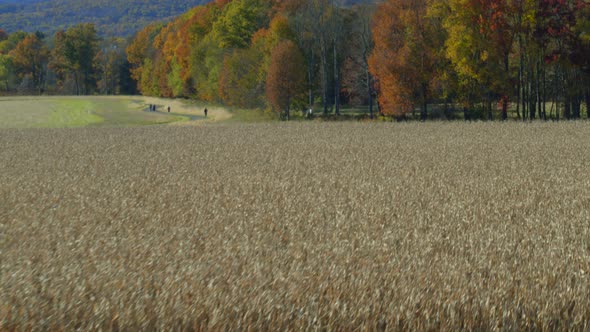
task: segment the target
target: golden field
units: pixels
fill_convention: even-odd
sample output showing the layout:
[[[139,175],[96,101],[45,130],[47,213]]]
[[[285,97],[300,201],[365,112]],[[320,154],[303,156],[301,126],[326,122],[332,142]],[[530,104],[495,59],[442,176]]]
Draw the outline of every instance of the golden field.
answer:
[[[412,123],[408,124],[310,123],[168,127],[0,130],[0,330],[155,330],[570,330],[589,331],[590,321],[590,122],[570,123]]]

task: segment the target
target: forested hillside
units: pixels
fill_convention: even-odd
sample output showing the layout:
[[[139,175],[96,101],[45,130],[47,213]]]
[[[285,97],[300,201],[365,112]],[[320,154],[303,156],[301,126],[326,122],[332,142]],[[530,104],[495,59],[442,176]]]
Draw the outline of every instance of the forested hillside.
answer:
[[[128,36],[152,22],[172,18],[186,11],[192,7],[203,3],[208,0],[124,0],[47,0],[43,1],[35,0],[22,1],[6,0],[0,0],[0,29],[10,32],[21,30],[32,32],[39,30],[47,34],[51,34],[56,31],[80,23],[94,23],[99,34],[103,36]]]

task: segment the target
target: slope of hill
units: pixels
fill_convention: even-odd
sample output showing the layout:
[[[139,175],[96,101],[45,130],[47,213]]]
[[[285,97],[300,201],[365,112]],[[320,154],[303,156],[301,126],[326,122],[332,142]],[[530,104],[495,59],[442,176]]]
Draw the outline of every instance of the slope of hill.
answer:
[[[96,24],[97,29],[102,36],[127,36],[131,35],[147,24],[160,20],[165,20],[183,13],[193,7],[209,1],[205,0],[118,0],[0,0],[0,28],[10,33],[18,30],[31,31],[40,31],[51,34],[56,31],[81,22],[87,22]]]

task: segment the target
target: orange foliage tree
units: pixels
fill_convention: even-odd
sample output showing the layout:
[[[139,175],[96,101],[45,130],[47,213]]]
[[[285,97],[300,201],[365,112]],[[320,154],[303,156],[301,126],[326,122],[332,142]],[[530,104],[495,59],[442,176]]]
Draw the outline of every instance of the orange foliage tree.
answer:
[[[153,41],[156,35],[160,32],[162,25],[160,24],[152,24],[138,32],[126,50],[128,60],[131,66],[131,77],[138,82],[138,88],[141,93],[145,95],[157,95],[158,93],[156,84],[154,83],[152,69],[153,71],[153,63],[152,58],[154,55],[155,51],[153,47]]]
[[[21,77],[29,77],[32,82],[32,88],[37,89],[42,93],[42,89],[44,80],[44,72],[43,67],[47,64],[49,52],[42,39],[35,34],[30,34],[17,44],[15,49],[11,53],[14,65]]]
[[[375,47],[369,59],[369,67],[372,74],[379,80],[379,99],[382,113],[389,115],[400,116],[414,110],[417,103],[421,108],[421,118],[425,120],[427,113],[427,105],[431,95],[431,85],[436,76],[436,67],[441,60],[440,51],[443,47],[444,38],[440,35],[442,28],[436,19],[432,18],[428,15],[429,0],[388,0],[379,6],[374,17],[373,32]]]

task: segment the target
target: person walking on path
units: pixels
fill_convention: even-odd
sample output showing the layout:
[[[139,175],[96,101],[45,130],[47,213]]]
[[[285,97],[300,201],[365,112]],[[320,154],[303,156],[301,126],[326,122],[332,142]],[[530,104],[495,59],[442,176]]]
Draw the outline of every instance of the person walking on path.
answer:
[[[168,113],[169,112],[170,112],[171,109],[169,105],[167,108]]]
[[[208,109],[206,108],[205,107],[204,112],[205,117],[207,117],[208,113]]]

